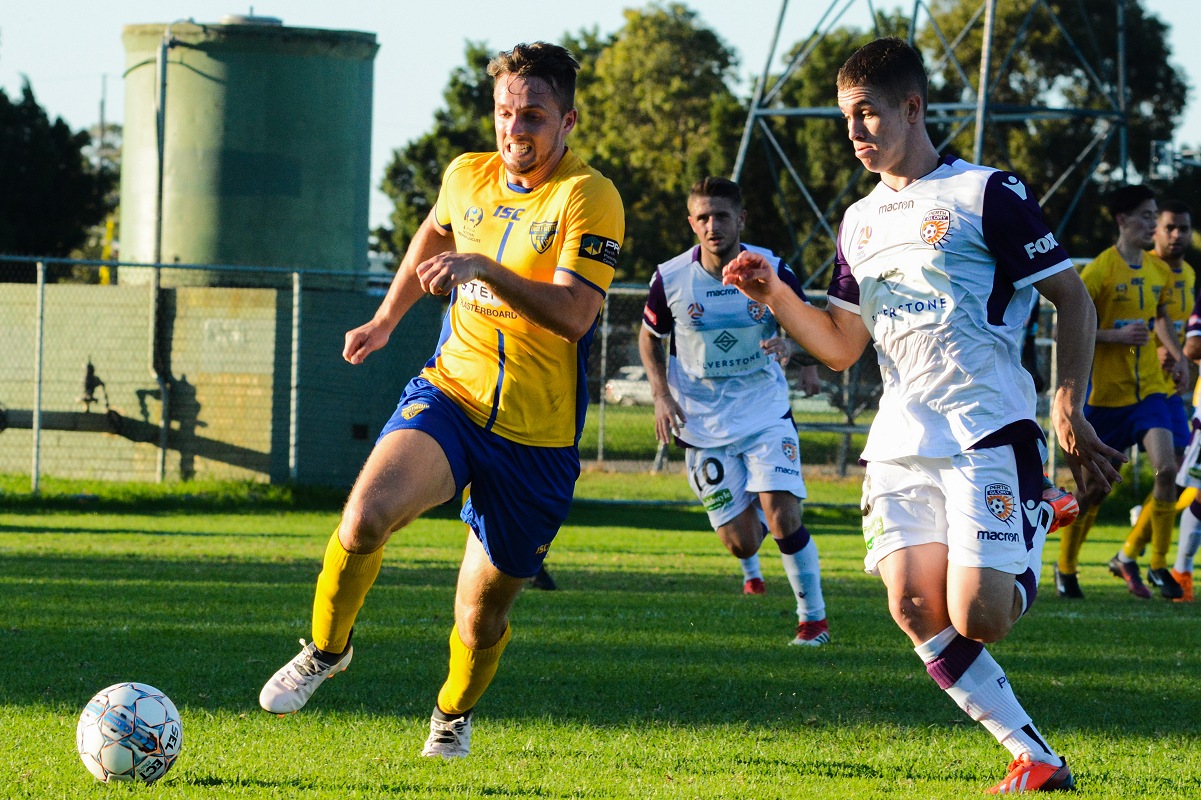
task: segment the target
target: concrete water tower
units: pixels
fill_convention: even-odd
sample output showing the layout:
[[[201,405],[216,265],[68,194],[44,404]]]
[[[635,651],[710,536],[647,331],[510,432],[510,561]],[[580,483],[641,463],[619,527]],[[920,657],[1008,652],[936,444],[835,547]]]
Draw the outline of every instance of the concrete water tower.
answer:
[[[123,261],[246,265],[341,270],[362,274],[367,268],[373,63],[378,47],[374,33],[287,27],[272,17],[227,16],[215,24],[188,22],[127,25],[122,35],[127,57],[121,187],[121,256]],[[219,273],[170,270],[163,273],[163,285],[220,285],[231,281]],[[148,270],[123,268],[120,282],[146,282]]]

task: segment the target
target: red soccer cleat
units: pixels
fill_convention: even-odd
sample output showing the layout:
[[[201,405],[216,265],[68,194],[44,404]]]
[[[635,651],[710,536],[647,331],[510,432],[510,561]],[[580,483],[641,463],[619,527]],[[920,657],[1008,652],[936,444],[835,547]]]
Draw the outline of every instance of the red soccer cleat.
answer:
[[[1032,761],[1028,754],[1024,753],[1008,765],[1009,772],[1001,782],[987,790],[988,794],[1008,794],[1039,791],[1069,791],[1075,788],[1074,779],[1065,759],[1061,766]]]
[[[762,595],[766,594],[766,589],[765,584],[762,578],[750,578],[745,581],[743,591],[743,595]]]
[[[828,624],[826,619],[815,621],[798,621],[795,638],[788,644],[791,646],[802,646],[817,647],[829,642]]]

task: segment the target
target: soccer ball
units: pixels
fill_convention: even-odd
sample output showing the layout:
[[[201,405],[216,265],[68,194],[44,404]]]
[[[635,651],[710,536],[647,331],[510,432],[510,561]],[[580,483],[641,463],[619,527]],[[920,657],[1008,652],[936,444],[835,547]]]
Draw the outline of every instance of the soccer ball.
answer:
[[[178,711],[170,699],[158,689],[142,683],[124,682],[107,687],[96,694],[86,705],[77,724],[77,750],[85,766],[100,781],[136,781],[149,784],[165,775],[178,757],[182,743],[182,729]]]

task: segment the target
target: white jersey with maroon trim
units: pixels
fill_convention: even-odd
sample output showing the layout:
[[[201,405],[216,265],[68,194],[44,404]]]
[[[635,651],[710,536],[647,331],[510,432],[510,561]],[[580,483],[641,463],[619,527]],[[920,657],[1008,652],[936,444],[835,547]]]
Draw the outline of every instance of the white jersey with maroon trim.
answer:
[[[778,325],[767,306],[752,300],[708,273],[699,262],[700,248],[695,247],[660,265],[652,278],[644,315],[644,326],[658,338],[671,337],[668,361],[668,383],[687,420],[678,434],[680,440],[694,447],[719,447],[744,438],[790,413],[787,382],[781,365],[764,353],[759,343],[778,334]],[[765,255],[799,296],[805,297],[793,272],[768,250],[743,244],[743,248]]]
[[[875,343],[883,381],[883,393],[863,456],[866,460],[886,460],[910,456],[945,457],[958,453],[1013,422],[1035,418],[1034,382],[1020,361],[1024,328],[1037,297],[1033,283],[1073,266],[1065,250],[1055,240],[1030,189],[1013,175],[946,156],[932,172],[897,191],[882,183],[846,211],[839,234],[835,268],[829,291],[829,303],[861,315]]]

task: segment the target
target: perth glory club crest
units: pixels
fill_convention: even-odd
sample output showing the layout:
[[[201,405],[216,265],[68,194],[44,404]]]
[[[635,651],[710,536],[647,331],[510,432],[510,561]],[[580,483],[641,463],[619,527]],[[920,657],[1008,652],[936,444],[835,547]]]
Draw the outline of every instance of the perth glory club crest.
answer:
[[[945,238],[949,232],[951,216],[949,210],[937,208],[926,213],[923,218],[920,229],[920,237],[927,245],[936,246]]]
[[[1014,513],[1015,503],[1014,494],[1008,485],[1001,483],[994,483],[985,487],[985,497],[986,505],[990,513],[1000,521],[1007,522]]]

